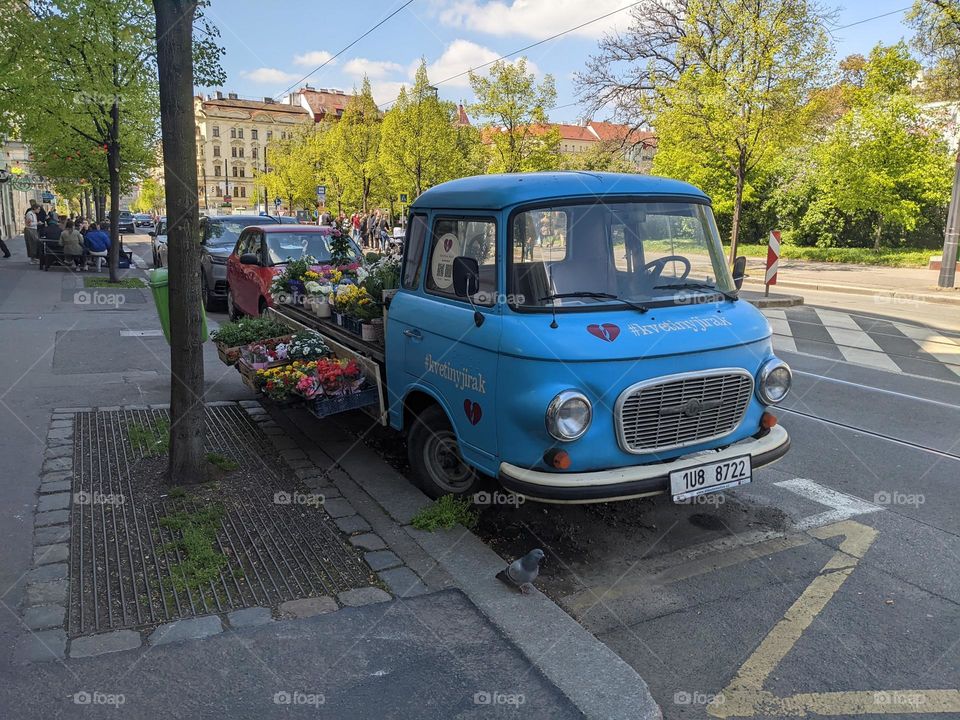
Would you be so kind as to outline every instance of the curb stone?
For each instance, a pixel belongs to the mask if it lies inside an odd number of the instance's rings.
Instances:
[[[321,596],[319,597],[311,597],[292,600],[282,603],[279,608],[279,614],[283,617],[304,618],[335,611],[339,609],[337,602],[331,597],[327,596]]]
[[[223,628],[220,617],[216,615],[210,615],[201,617],[187,618],[159,625],[148,637],[148,644],[152,646],[172,643],[187,640],[197,639],[221,633]]]
[[[337,518],[334,521],[341,531],[349,535],[368,531],[372,528],[367,521],[359,515],[354,514],[349,516]]]
[[[365,553],[364,558],[368,565],[376,572],[399,566],[403,564],[399,557],[392,550],[379,550]]]
[[[429,591],[420,578],[409,568],[405,566],[391,568],[377,573],[380,578],[395,595],[405,598],[425,594]]]
[[[22,664],[34,662],[47,662],[64,659],[66,651],[66,632],[61,629],[51,629],[23,635],[18,639],[14,648],[13,659],[15,663]]]
[[[31,630],[36,630],[62,627],[65,617],[65,608],[60,605],[47,605],[27,608],[24,613],[24,622]]]
[[[136,649],[142,645],[142,639],[140,633],[134,630],[116,630],[116,631],[81,637],[71,640],[69,654],[71,658],[90,657],[115,652]]]
[[[227,619],[231,627],[236,628],[254,626],[265,624],[273,620],[270,608],[258,606],[254,606],[233,611],[227,614]]]
[[[366,534],[356,535],[348,538],[353,546],[366,550],[378,550],[385,549],[387,546],[380,536],[373,533],[364,533]]]
[[[382,602],[388,601],[392,599],[389,593],[379,588],[371,587],[362,588],[349,590],[338,593],[338,600],[346,606],[354,607]]]

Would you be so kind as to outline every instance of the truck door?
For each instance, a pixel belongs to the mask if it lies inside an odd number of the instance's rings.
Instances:
[[[497,375],[501,320],[498,256],[497,223],[495,217],[443,212],[432,215],[430,231],[426,237],[423,288],[405,314],[403,363],[408,382],[415,382],[431,388],[442,399],[459,438],[463,458],[481,467],[492,467],[497,451],[495,392],[492,384]],[[470,298],[457,298],[453,284],[453,259],[459,256],[469,256],[477,261],[480,273],[479,291]]]

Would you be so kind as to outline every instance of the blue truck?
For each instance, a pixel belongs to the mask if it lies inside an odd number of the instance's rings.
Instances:
[[[400,287],[390,303],[382,352],[355,342],[350,349],[377,366],[374,375],[381,390],[380,421],[405,434],[413,479],[429,496],[473,494],[488,477],[527,499],[564,503],[608,501],[668,493],[676,502],[750,482],[754,471],[783,457],[791,441],[771,409],[790,392],[791,369],[773,354],[770,325],[755,308],[737,298],[746,262],[739,257],[730,272],[707,195],[687,183],[649,176],[586,172],[561,172],[480,176],[451,181],[427,190],[411,206],[407,224]]]

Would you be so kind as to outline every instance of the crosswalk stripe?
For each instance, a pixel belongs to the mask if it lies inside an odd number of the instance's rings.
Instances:
[[[764,313],[769,323],[774,334],[772,341],[774,349],[789,352],[797,352],[797,348],[790,329],[786,316],[785,311],[780,309],[766,309]]]
[[[893,323],[897,329],[912,340],[924,351],[938,360],[960,377],[960,343],[926,328],[898,323]]]
[[[899,373],[901,369],[866,332],[861,329],[849,314],[816,308],[816,312],[823,322],[825,328],[845,359],[851,362]]]

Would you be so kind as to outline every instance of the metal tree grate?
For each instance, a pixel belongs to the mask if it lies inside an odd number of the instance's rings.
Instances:
[[[185,582],[180,544],[182,533],[161,523],[162,518],[178,513],[198,513],[211,506],[191,499],[156,498],[144,493],[133,475],[145,452],[132,448],[127,430],[132,424],[158,428],[168,415],[160,410],[127,410],[77,413],[75,421],[74,503],[71,512],[70,605],[66,629],[71,637],[114,629],[144,627],[192,616],[233,610],[254,605],[274,606],[287,600],[318,595],[333,595],[345,589],[370,585],[370,571],[351,546],[345,544],[326,512],[319,505],[275,502],[275,492],[293,493],[296,484],[268,441],[242,409],[233,405],[207,407],[208,449],[223,454],[263,479],[260,487],[232,488],[225,480],[215,502],[222,507],[213,548],[228,559],[204,584]]]

